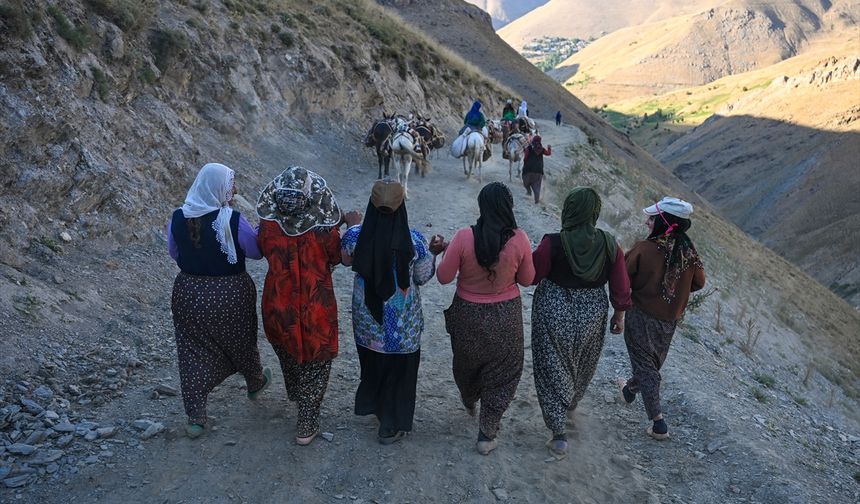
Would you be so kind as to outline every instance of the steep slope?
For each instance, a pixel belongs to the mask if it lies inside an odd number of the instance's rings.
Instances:
[[[352,270],[337,267],[335,281],[342,340],[323,408],[324,436],[307,448],[292,444],[295,407],[285,399],[281,375],[258,402],[246,402],[241,376],[230,378],[209,397],[214,426],[199,440],[185,439],[170,308],[170,286],[177,269],[165,252],[164,222],[204,161],[220,160],[236,168],[240,192],[236,207],[252,220],[255,192],[287,165],[300,163],[324,174],[344,208],[363,208],[376,165],[360,142],[369,122],[384,110],[428,112],[451,137],[472,97],[483,97],[490,115],[498,115],[502,98],[514,92],[483,76],[439,43],[375,6],[355,0],[219,2],[120,2],[67,0],[47,12],[43,2],[15,2],[22,10],[1,9],[0,140],[3,144],[0,243],[0,316],[5,328],[0,364],[0,501],[29,502],[419,501],[434,502],[496,501],[506,494],[523,503],[567,501],[574,495],[586,502],[841,502],[855,499],[858,315],[802,273],[711,212],[707,204],[697,205],[695,236],[718,294],[695,298],[666,369],[666,401],[675,440],[657,445],[642,435],[642,408],[622,409],[613,404],[610,378],[627,371],[622,338],[609,337],[600,370],[576,419],[570,458],[546,459],[545,434],[530,378],[530,355],[516,401],[505,418],[504,440],[491,458],[473,453],[475,427],[462,411],[450,373],[450,347],[441,313],[454,291],[433,281],[421,289],[426,321],[415,432],[397,446],[379,446],[372,422],[351,414],[360,365],[350,337]],[[540,125],[559,152],[547,161],[552,187],[561,194],[573,184],[594,185],[606,196],[602,223],[628,245],[643,234],[640,207],[672,189],[651,179],[651,172],[679,185],[669,172],[559,87],[551,88],[527,71],[509,76],[540,99],[543,110],[562,106],[570,126]],[[479,184],[463,179],[459,162],[440,154],[429,177],[411,182],[410,223],[425,233],[445,233],[474,222]],[[518,221],[533,239],[558,227],[556,206],[534,207],[512,181]],[[423,21],[446,29],[454,8],[471,32],[493,42],[488,18],[461,2],[451,2]],[[506,166],[495,156],[485,167],[485,181],[507,181]],[[461,38],[469,58],[509,55]],[[251,262],[248,268],[259,288],[266,271],[265,262]],[[278,366],[269,344],[259,342],[265,364]],[[514,69],[532,68],[514,54],[507,62]],[[504,77],[504,64],[491,69]]]
[[[544,36],[556,36],[568,38],[595,39],[624,28],[658,21],[672,17],[700,12],[727,2],[726,0],[607,0],[598,2],[589,0],[550,0],[550,1],[500,29],[498,33],[507,43],[518,50],[531,40]]]
[[[723,214],[855,305],[860,304],[856,251],[858,206],[854,188],[857,184],[857,113],[860,102],[857,87],[860,44],[857,34],[850,31],[833,38],[816,40],[800,55],[762,69],[720,79],[704,86],[692,87],[654,97],[637,98],[610,104],[603,114],[671,168],[690,185],[720,207]],[[842,231],[835,233],[828,231],[835,227]]]
[[[0,66],[0,140],[5,150],[0,166],[0,264],[51,281],[41,264],[59,261],[65,250],[83,241],[102,239],[116,244],[146,242],[161,234],[162,202],[177,202],[200,165],[212,159],[239,160],[241,152],[261,143],[289,144],[301,149],[307,135],[321,133],[359,139],[382,110],[418,111],[437,117],[441,126],[456,126],[451,110],[463,106],[453,96],[481,95],[498,104],[510,91],[483,78],[469,65],[417,34],[373,3],[328,1],[305,7],[259,2],[250,8],[237,4],[186,6],[178,3],[108,4],[62,1],[46,11],[36,2],[23,3],[18,17],[4,11],[4,24],[23,27],[19,35],[4,29]],[[258,187],[265,165],[255,162],[238,170],[239,186]],[[27,311],[26,289],[0,289],[1,304]],[[0,356],[0,365],[17,365],[14,341]],[[117,10],[98,11],[89,5],[113,5]],[[108,19],[129,19],[119,28]],[[208,15],[215,15],[214,23],[204,22]],[[339,110],[337,121],[330,116],[332,110]],[[455,92],[438,93],[441,87]]]
[[[517,19],[536,8],[548,2],[546,0],[466,0],[470,3],[479,7],[491,16],[494,28],[498,29]]]
[[[769,275],[775,283],[787,282],[778,289],[785,293],[799,293],[808,288],[814,289],[822,310],[830,310],[829,315],[812,315],[821,324],[828,326],[839,342],[832,349],[845,344],[856,345],[851,336],[860,325],[860,316],[843,301],[775,254],[758,245],[753,245],[751,240],[736,228],[710,215],[710,204],[688,188],[660,164],[655,162],[625,136],[601,119],[531,65],[527,65],[509,46],[500,42],[491,29],[488,17],[484,12],[470,13],[463,1],[455,0],[440,1],[429,7],[425,2],[394,1],[382,0],[383,4],[393,4],[399,14],[451,48],[467,60],[472,61],[487,74],[501,80],[529,101],[530,107],[543,114],[558,107],[565,115],[565,121],[583,131],[590,144],[614,165],[624,166],[638,182],[630,182],[637,193],[632,199],[647,202],[646,192],[653,191],[652,198],[667,189],[701,203],[702,212],[710,217],[708,221],[713,227],[708,230],[715,248],[725,251],[718,257],[726,269],[719,274],[735,274],[757,278],[761,275]],[[747,247],[756,247],[755,259],[744,251]],[[812,332],[801,331],[801,341],[813,336]],[[860,386],[856,379],[851,379],[852,386]],[[658,186],[651,185],[652,178],[659,182]],[[775,302],[777,298],[769,297],[767,303]],[[758,287],[749,286],[751,291],[757,291]],[[773,310],[784,310],[775,304]],[[726,285],[738,282],[731,279]],[[849,368],[860,370],[850,363]],[[650,190],[645,187],[661,187]]]
[[[807,0],[792,2],[765,2],[737,0],[694,14],[674,17],[657,22],[623,29],[602,38],[559,65],[552,74],[588,104],[596,106],[638,96],[646,96],[710,82],[722,77],[752,70],[776,63],[799,53],[811,39],[824,33],[849,27],[856,31],[856,23],[860,15],[860,4],[853,0],[845,0],[829,3]]]
[[[443,0],[431,3],[414,0],[376,0],[381,4],[391,7],[406,20],[426,32],[489,76],[515,90],[514,98],[527,100],[531,117],[550,119],[560,110],[565,121],[576,125],[587,133],[593,142],[598,144],[620,162],[635,166],[697,202],[699,198],[650,155],[593,113],[589,108],[546,75],[521,57],[515,50],[502,41],[492,29],[489,15],[476,7],[459,0]],[[471,102],[470,97],[463,96],[461,106],[464,114]],[[499,110],[504,102],[489,104]]]
[[[657,156],[679,176],[720,208],[724,215],[855,304],[860,307],[860,260],[856,247],[860,239],[860,168],[860,52],[848,57],[825,59],[797,74],[781,76],[765,87],[727,104],[705,123],[668,146]]]

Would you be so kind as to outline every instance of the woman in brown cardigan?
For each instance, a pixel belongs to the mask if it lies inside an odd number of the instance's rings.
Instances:
[[[676,198],[667,197],[642,211],[648,216],[649,238],[635,244],[626,255],[626,262],[632,293],[633,308],[626,313],[624,335],[633,373],[632,378],[619,382],[624,401],[629,404],[634,401],[637,393],[641,393],[648,417],[653,423],[645,431],[656,440],[668,439],[668,428],[662,414],[660,403],[660,369],[666,358],[677,323],[683,314],[691,292],[701,289],[705,283],[704,269],[695,247],[686,233],[692,224],[689,218],[693,210],[692,204]]]

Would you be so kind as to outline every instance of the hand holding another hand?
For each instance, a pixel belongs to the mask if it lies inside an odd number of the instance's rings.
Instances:
[[[624,329],[624,320],[625,312],[621,311],[615,311],[610,321],[610,332],[613,334],[619,334],[623,333]]]
[[[363,217],[362,213],[353,209],[352,211],[346,212],[343,217],[343,222],[349,227],[355,226],[362,223]]]
[[[431,239],[428,247],[430,251],[434,256],[439,254],[443,252],[447,248],[448,244],[441,235],[434,235]]]

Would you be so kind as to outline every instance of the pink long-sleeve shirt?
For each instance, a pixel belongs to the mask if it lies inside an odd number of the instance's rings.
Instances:
[[[518,284],[524,286],[531,285],[535,274],[530,243],[527,235],[522,229],[516,229],[514,234],[505,245],[500,253],[498,262],[494,268],[495,274],[491,276],[476,260],[473,231],[469,226],[459,230],[452,239],[445,252],[436,274],[438,281],[444,285],[457,279],[456,295],[466,301],[477,303],[494,303],[514,299],[520,295]]]

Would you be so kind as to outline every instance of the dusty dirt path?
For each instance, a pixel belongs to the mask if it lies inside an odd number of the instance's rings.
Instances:
[[[142,417],[165,423],[166,432],[148,441],[132,442],[131,429],[101,448],[120,453],[106,464],[88,465],[61,484],[42,485],[21,496],[21,502],[158,502],[162,503],[233,502],[494,502],[498,501],[575,503],[742,502],[731,484],[746,478],[760,483],[774,481],[773,469],[748,458],[743,466],[725,467],[733,451],[748,452],[741,442],[722,441],[706,456],[709,436],[719,422],[706,394],[695,394],[696,374],[689,369],[714,367],[703,352],[688,354],[692,344],[682,339],[674,346],[667,368],[666,404],[674,428],[672,441],[660,445],[644,437],[645,416],[638,401],[631,409],[614,404],[612,379],[628,370],[622,337],[608,335],[598,372],[573,421],[569,458],[559,461],[550,457],[544,445],[548,437],[534,391],[530,346],[531,288],[523,289],[526,348],[525,370],[516,397],[503,420],[499,449],[485,458],[473,450],[478,426],[462,409],[451,373],[451,351],[441,312],[452,300],[454,288],[433,281],[422,289],[426,329],[423,340],[414,433],[394,446],[381,446],[376,441],[374,420],[351,414],[359,373],[349,311],[353,272],[339,266],[334,275],[340,312],[341,352],[334,365],[322,412],[322,429],[334,435],[330,442],[320,438],[307,448],[294,445],[295,407],[287,401],[275,355],[261,333],[260,346],[265,364],[276,370],[274,386],[254,404],[245,398],[241,377],[233,376],[211,394],[209,410],[214,426],[203,438],[192,441],[183,436],[184,418],[180,397],[149,400],[150,387],[131,388],[104,411],[129,422]],[[434,170],[426,179],[412,178],[408,206],[411,224],[428,235],[439,233],[448,237],[477,218],[478,181],[465,179],[461,163],[442,151],[434,161]],[[369,157],[321,166],[305,165],[324,174],[344,207],[364,209],[376,167]],[[534,243],[558,227],[557,209],[551,203],[535,206],[518,183],[512,182],[517,220]],[[580,130],[541,123],[544,144],[552,144],[556,153],[547,164],[550,172],[567,165],[564,145],[585,141]],[[164,334],[162,367],[146,370],[157,381],[178,387],[169,309],[165,301],[162,325],[154,329]],[[507,166],[496,145],[493,158],[485,165],[484,182],[508,180]],[[263,284],[265,261],[249,266],[259,288]],[[552,194],[545,194],[545,202],[557,201]]]

